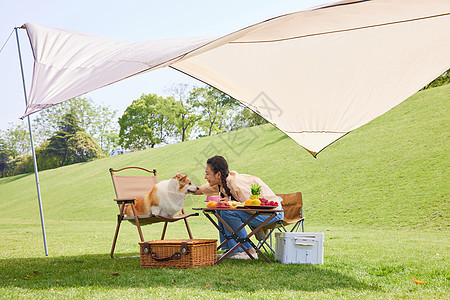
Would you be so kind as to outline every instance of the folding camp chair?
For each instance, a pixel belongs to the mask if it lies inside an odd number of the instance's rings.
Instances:
[[[266,246],[274,253],[275,252],[272,246],[272,233],[277,229],[281,232],[287,232],[286,226],[294,224],[290,231],[291,232],[299,232],[300,224],[304,233],[304,220],[302,208],[303,205],[302,200],[302,192],[295,192],[297,193],[283,194],[276,194],[284,200],[281,202],[284,212],[284,218],[268,225],[262,228],[267,233],[265,236],[258,232],[255,235],[259,241],[257,247],[259,249],[263,248],[267,252]]]
[[[153,186],[158,183],[157,179],[156,170],[151,171],[141,167],[125,167],[117,170],[111,168],[109,169],[111,176],[117,199],[113,200],[118,204],[120,211],[118,217],[116,229],[111,251],[111,257],[114,258],[114,252],[120,226],[123,220],[129,221],[137,227],[141,242],[145,241],[142,233],[141,226],[160,222],[165,222],[162,233],[161,240],[164,239],[168,223],[178,221],[183,219],[190,239],[193,239],[187,220],[188,217],[193,216],[198,216],[198,213],[185,214],[183,208],[180,215],[179,213],[171,218],[158,215],[136,215],[135,206],[136,199],[141,198],[152,189]],[[145,174],[140,176],[119,176],[114,174],[127,169],[141,170],[139,172]],[[134,215],[135,216],[124,216],[126,205],[131,205]]]

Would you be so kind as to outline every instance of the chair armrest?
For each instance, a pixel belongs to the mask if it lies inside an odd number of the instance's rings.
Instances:
[[[129,203],[134,203],[136,200],[136,198],[120,198],[118,199],[114,199],[112,200],[118,203],[116,204]]]

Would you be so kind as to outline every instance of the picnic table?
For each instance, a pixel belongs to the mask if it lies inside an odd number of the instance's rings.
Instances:
[[[253,235],[270,222],[275,217],[278,212],[283,212],[282,209],[260,206],[261,207],[253,206],[243,206],[234,208],[230,207],[222,208],[193,208],[193,210],[202,210],[204,214],[225,238],[225,240],[216,248],[219,249],[227,242],[232,239],[238,243],[233,248],[229,249],[217,260],[216,265],[221,262],[240,246],[243,249],[251,259],[255,259],[243,245],[244,242],[248,242],[266,262],[271,263],[271,262],[250,239]],[[249,215],[249,219],[245,222],[235,231],[224,221],[217,212],[221,210],[229,210],[250,211],[254,214]],[[238,232],[246,226],[255,218],[262,214],[270,214],[269,218],[268,218],[257,227],[252,230],[245,238],[239,238],[236,233]],[[224,230],[220,228],[218,222],[220,222],[229,230],[231,234],[227,235]],[[212,218],[211,215],[215,215],[217,217],[217,221]]]

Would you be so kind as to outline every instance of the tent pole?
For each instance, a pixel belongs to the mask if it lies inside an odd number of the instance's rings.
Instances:
[[[30,116],[27,116],[28,121],[28,125],[32,151],[34,166],[35,178],[37,191],[38,199],[40,214],[41,224],[43,236],[45,255],[48,256],[48,252],[46,236],[45,229],[44,218],[42,205],[40,189],[37,163],[34,145],[31,125]],[[22,27],[15,27],[16,38],[17,42],[19,58],[22,77],[23,89],[25,102],[27,106],[27,98],[23,68],[18,33],[17,29]]]

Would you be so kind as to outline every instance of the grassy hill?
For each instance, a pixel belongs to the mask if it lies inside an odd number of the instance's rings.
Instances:
[[[0,202],[2,209],[0,256],[0,295],[6,299],[58,299],[65,298],[88,299],[168,298],[173,299],[251,299],[448,299],[448,226],[449,170],[448,129],[450,89],[450,85],[420,92],[379,118],[347,135],[327,148],[316,159],[277,129],[267,125],[163,147],[40,172],[40,178],[49,251],[49,257],[44,257],[36,191],[33,174],[0,179]],[[204,165],[207,158],[217,153],[227,157],[231,168],[240,172],[258,175],[278,193],[303,191],[306,232],[325,232],[323,265],[267,263],[261,258],[255,261],[226,260],[219,265],[194,269],[140,268],[138,256],[111,260],[109,253],[116,223],[117,208],[112,200],[114,194],[108,169],[136,165],[158,170],[160,180],[169,178],[176,172],[187,173],[196,184],[204,183]],[[134,226],[123,224],[116,250],[118,256],[138,255],[138,235]],[[194,238],[217,238],[217,231],[203,215],[189,220]],[[185,228],[179,223],[169,225],[168,238],[187,238]],[[159,239],[162,224],[143,227],[145,240]],[[185,200],[188,207],[203,206],[204,196],[190,196]],[[413,279],[421,280],[428,284],[416,284]]]
[[[226,157],[232,170],[259,176],[276,192],[284,193],[302,191],[304,195],[304,213],[307,219],[305,225],[398,228],[444,229],[448,227],[449,171],[449,130],[450,85],[419,92],[381,117],[347,135],[324,150],[316,159],[277,129],[269,125],[245,129],[196,140],[60,168],[39,173],[46,222],[50,224],[62,219],[75,221],[92,220],[111,220],[117,212],[117,208],[111,200],[114,196],[108,169],[134,165],[158,170],[159,180],[167,179],[177,172],[187,173],[196,185],[204,184],[204,165],[208,157],[218,154]],[[2,206],[4,222],[34,224],[40,222],[33,173],[9,178],[0,179],[0,202]],[[202,206],[204,198],[200,196],[189,196],[185,202],[188,207]]]

